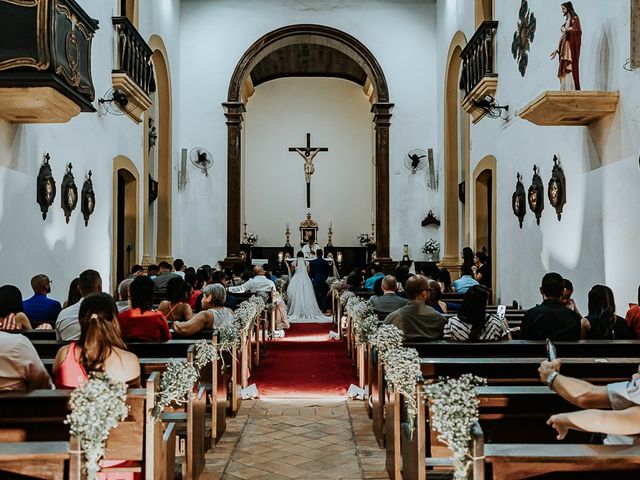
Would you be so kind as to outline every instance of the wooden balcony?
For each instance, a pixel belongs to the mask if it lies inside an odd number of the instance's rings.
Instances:
[[[129,102],[122,109],[124,113],[137,123],[141,122],[143,113],[151,107],[152,101],[149,95],[154,84],[153,69],[151,57],[152,53],[151,49],[128,18],[124,17],[112,17],[113,25],[116,31],[117,39],[116,67],[112,72],[112,83],[114,88],[124,92]]]
[[[537,97],[518,112],[518,116],[539,126],[586,126],[616,112],[619,99],[619,92],[595,91],[546,91]]]
[[[87,15],[85,11],[73,0],[29,1],[0,0],[0,16],[2,27],[0,31],[0,119],[15,123],[65,123],[81,112],[95,112],[92,102],[96,98],[91,75],[91,45],[94,33],[98,28],[98,22]]]
[[[472,116],[473,124],[478,122],[485,116],[485,111],[477,106],[477,102],[484,99],[488,96],[495,97],[498,81],[498,76],[495,70],[495,36],[498,26],[498,21],[485,21],[479,27],[461,54],[462,64],[462,70],[460,82],[460,88],[464,90],[465,96],[462,102],[463,109]]]

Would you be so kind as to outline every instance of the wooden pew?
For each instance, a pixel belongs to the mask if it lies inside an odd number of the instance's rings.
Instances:
[[[127,343],[127,349],[139,357],[150,358],[156,357],[169,358],[173,357],[178,358],[186,358],[189,347],[195,344],[198,339],[173,339],[166,342],[131,342]],[[30,339],[40,358],[54,358],[61,347],[67,344],[67,342],[58,342],[54,340],[42,340]],[[209,335],[209,341],[213,335]]]
[[[0,477],[8,478],[4,475],[18,475],[22,478],[31,477],[46,480],[59,480],[68,477],[70,465],[70,443],[66,441],[47,441],[45,442],[32,442],[0,443]]]

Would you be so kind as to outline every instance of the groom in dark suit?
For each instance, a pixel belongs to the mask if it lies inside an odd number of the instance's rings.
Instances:
[[[318,305],[322,311],[326,310],[327,297],[329,286],[325,283],[330,274],[330,268],[331,264],[323,259],[323,250],[319,249],[316,252],[316,259],[309,262],[309,275],[311,279],[318,304]]]

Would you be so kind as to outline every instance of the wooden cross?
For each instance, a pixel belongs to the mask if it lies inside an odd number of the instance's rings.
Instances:
[[[303,159],[305,163],[304,164],[305,178],[307,186],[306,192],[307,204],[307,208],[310,208],[310,185],[311,177],[315,170],[313,163],[313,161],[318,152],[327,152],[329,148],[323,147],[311,147],[310,138],[311,134],[307,132],[306,136],[307,140],[306,143],[306,147],[289,147],[289,152],[297,152]]]

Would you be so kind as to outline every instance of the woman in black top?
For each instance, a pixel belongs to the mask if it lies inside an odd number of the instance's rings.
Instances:
[[[590,291],[588,295],[588,314],[586,318],[589,322],[590,327],[587,332],[586,339],[632,339],[633,335],[626,322],[623,318],[615,314],[615,303],[613,293],[609,287],[602,285],[595,285]]]
[[[482,285],[490,289],[491,287],[491,276],[489,264],[487,255],[482,252],[477,252],[474,258],[475,260],[475,279]]]

